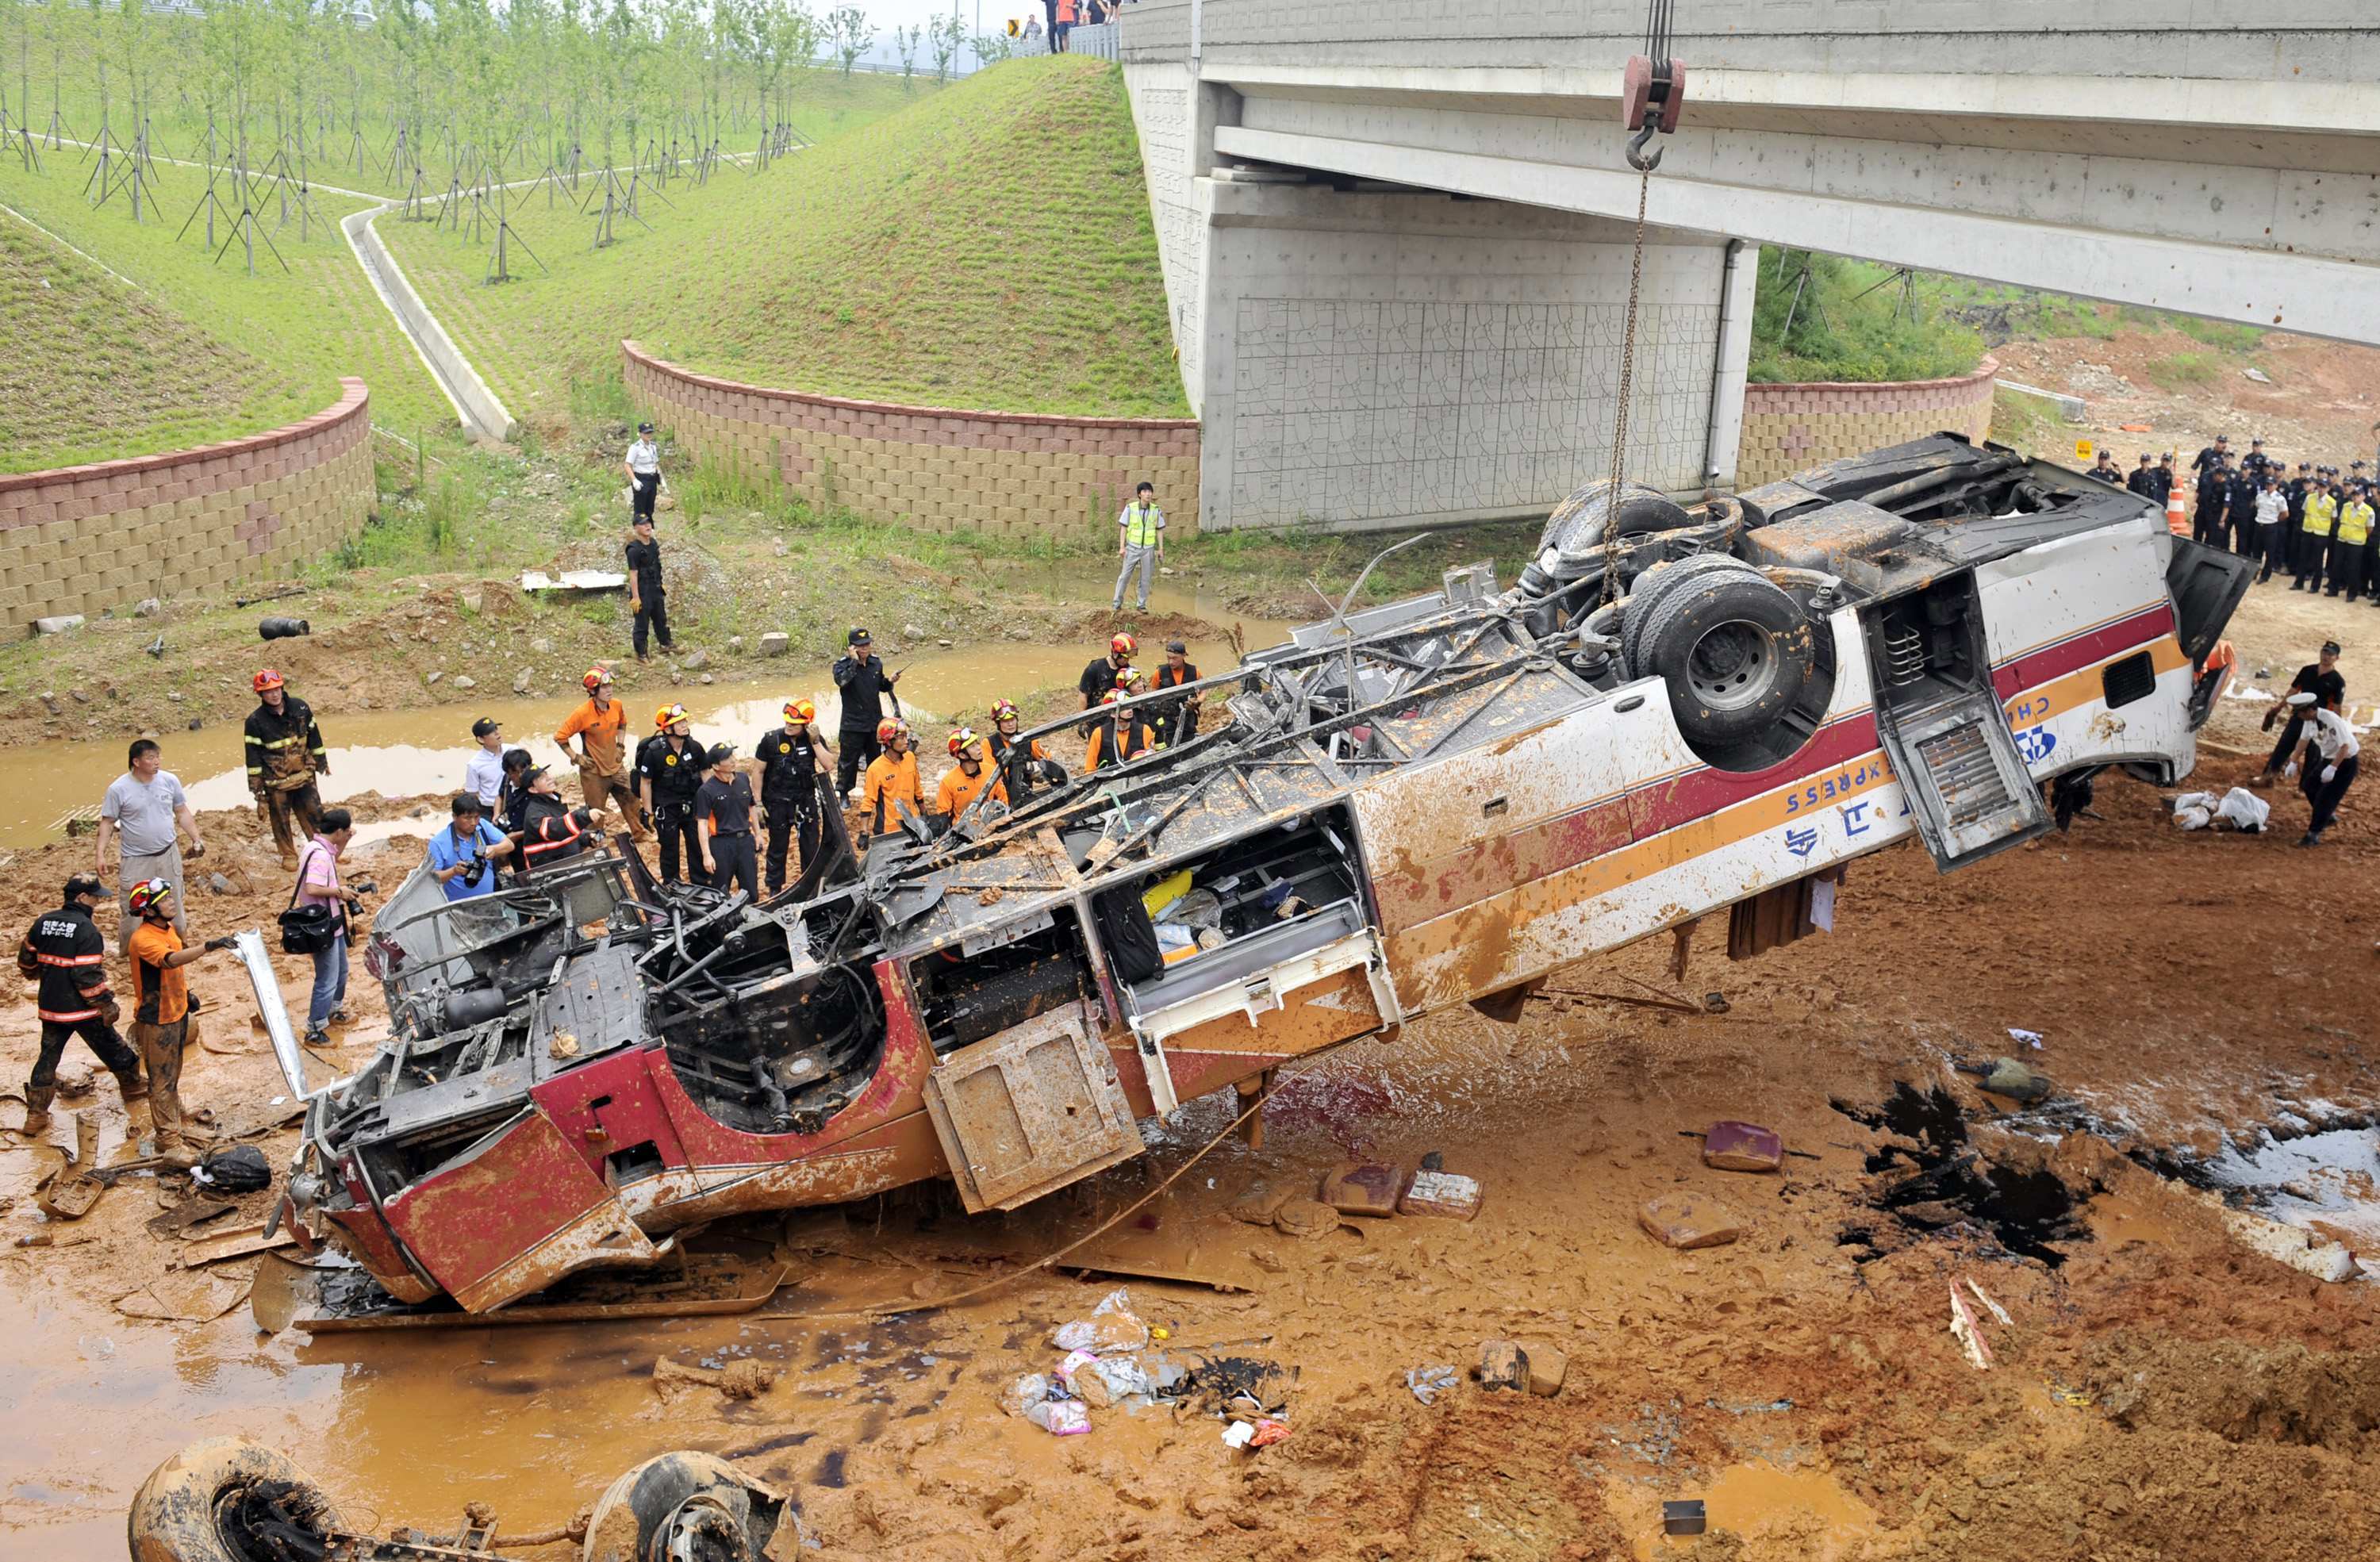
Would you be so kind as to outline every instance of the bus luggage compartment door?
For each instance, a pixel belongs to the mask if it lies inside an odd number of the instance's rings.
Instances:
[[[1009,1210],[1141,1152],[1144,1145],[1109,1055],[1083,1005],[1077,1001],[941,1057],[924,1084],[925,1104],[967,1211]]]

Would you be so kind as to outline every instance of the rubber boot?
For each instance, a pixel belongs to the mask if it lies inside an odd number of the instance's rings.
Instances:
[[[29,1085],[25,1090],[26,1110],[24,1120],[19,1132],[28,1139],[38,1139],[46,1134],[53,1120],[49,1108],[55,1096],[55,1085],[36,1086]]]
[[[134,1104],[146,1099],[150,1094],[148,1083],[138,1066],[135,1065],[120,1071],[113,1071],[122,1101],[128,1112]]]

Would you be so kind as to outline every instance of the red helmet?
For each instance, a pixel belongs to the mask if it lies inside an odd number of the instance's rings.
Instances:
[[[1111,637],[1111,651],[1118,657],[1128,659],[1137,651],[1137,641],[1131,634],[1120,632]]]
[[[690,720],[687,711],[682,704],[673,703],[659,708],[654,714],[654,724],[657,730],[665,730],[674,724]]]
[[[257,672],[252,681],[253,691],[260,694],[271,689],[283,688],[285,681],[278,672],[269,667]]]
[[[1116,689],[1129,691],[1143,684],[1146,676],[1138,668],[1128,665],[1118,670],[1115,675],[1114,684]]]
[[[976,745],[979,740],[972,729],[963,726],[953,733],[947,740],[948,753],[954,757],[960,756]]]
[[[143,915],[160,900],[171,893],[173,887],[169,881],[162,878],[150,878],[140,882],[129,890],[128,902],[130,913],[136,916]]]
[[[806,698],[796,698],[785,702],[783,708],[783,717],[788,720],[808,723],[816,720],[816,707],[812,700]]]
[[[889,744],[897,735],[905,734],[908,730],[905,721],[892,718],[886,718],[880,721],[877,731],[877,738],[880,745]]]
[[[616,676],[612,670],[599,665],[589,670],[582,677],[582,684],[590,692],[595,691],[603,684],[616,682]]]
[[[990,713],[995,724],[1007,720],[1020,720],[1018,708],[1013,701],[1003,698],[993,701],[990,708]]]

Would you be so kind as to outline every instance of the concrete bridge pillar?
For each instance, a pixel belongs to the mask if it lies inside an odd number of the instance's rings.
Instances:
[[[1631,258],[1632,225],[1593,216],[1379,185],[1216,168],[1210,148],[1216,125],[1230,123],[1237,94],[1193,80],[1184,63],[1127,65],[1185,390],[1202,422],[1202,527],[1303,527],[1350,531],[1539,515],[1578,485],[1609,473]],[[1640,302],[1626,475],[1684,495],[1733,482],[1754,267],[1714,236],[1662,230],[1649,234]]]

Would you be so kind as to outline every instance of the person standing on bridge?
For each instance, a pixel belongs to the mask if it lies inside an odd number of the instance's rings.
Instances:
[[[119,954],[127,951],[139,919],[130,913],[128,898],[131,885],[156,877],[179,886],[185,878],[176,827],[189,835],[191,858],[203,857],[205,849],[197,821],[176,776],[163,769],[160,745],[153,739],[140,738],[129,745],[128,772],[108,785],[101,808],[93,870],[103,878],[111,842],[119,845]],[[176,898],[176,932],[188,937],[187,916]]]
[[[630,604],[633,615],[632,647],[639,661],[650,660],[648,647],[649,632],[665,652],[674,646],[666,613],[663,572],[652,516],[645,513],[636,517],[625,551]]]
[[[269,667],[256,673],[251,683],[261,703],[247,718],[244,732],[248,782],[260,812],[266,816],[285,871],[294,871],[298,864],[298,832],[311,839],[320,832],[322,805],[316,784],[317,776],[328,775],[327,751],[313,715],[305,701],[287,695],[282,675]]]
[[[630,443],[624,458],[624,467],[631,484],[632,521],[638,516],[650,521],[653,515],[660,484],[659,449],[652,423],[639,422],[637,439]]]
[[[1111,610],[1121,611],[1128,582],[1138,570],[1137,610],[1146,613],[1153,581],[1163,556],[1166,515],[1155,503],[1153,484],[1145,480],[1137,484],[1135,500],[1119,513],[1119,556],[1122,561]]]
[[[1051,30],[1051,53],[1068,53],[1068,37],[1077,20],[1078,11],[1077,0],[1056,0],[1054,15]]]

